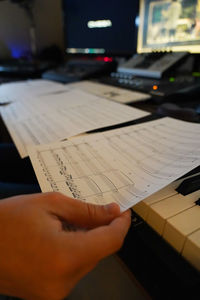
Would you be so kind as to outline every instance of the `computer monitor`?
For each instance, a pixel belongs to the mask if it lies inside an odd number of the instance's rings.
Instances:
[[[99,1],[89,0],[63,0],[63,6],[66,48],[66,52],[70,54],[74,54],[112,56],[130,56],[136,53],[137,41],[137,27],[136,22],[139,12],[139,0],[103,0]]]
[[[200,53],[200,0],[140,0],[140,21],[138,37],[138,43],[137,52],[141,53],[157,51],[175,51],[182,52],[186,51],[192,53]]]

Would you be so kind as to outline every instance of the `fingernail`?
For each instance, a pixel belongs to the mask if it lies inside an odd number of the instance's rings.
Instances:
[[[110,214],[113,214],[115,210],[116,206],[114,203],[110,203],[104,206],[104,207],[106,211]]]

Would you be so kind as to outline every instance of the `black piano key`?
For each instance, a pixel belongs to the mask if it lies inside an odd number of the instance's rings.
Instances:
[[[184,177],[186,177],[194,175],[198,173],[200,173],[200,166],[197,167],[193,169],[189,172],[185,174],[179,178],[177,179],[184,179]]]
[[[198,176],[194,176],[190,178],[184,180],[179,186],[179,187],[175,190],[179,193],[185,196],[196,191],[200,189],[200,175],[196,175]]]
[[[199,198],[196,202],[195,200],[196,205],[200,206],[200,200]]]

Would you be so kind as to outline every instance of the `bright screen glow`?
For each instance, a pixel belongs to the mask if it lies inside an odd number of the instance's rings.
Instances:
[[[88,28],[101,28],[112,27],[112,24],[111,20],[96,20],[94,21],[88,21],[87,26],[88,24]]]
[[[138,40],[138,53],[157,51],[185,51],[193,53],[200,53],[200,0],[169,0],[165,1],[159,0],[140,0],[140,22]]]

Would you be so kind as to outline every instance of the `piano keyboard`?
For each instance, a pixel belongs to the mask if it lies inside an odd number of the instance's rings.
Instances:
[[[182,178],[172,183],[160,191],[133,206],[133,210],[151,227],[167,242],[191,264],[198,270],[200,271],[200,173],[195,173],[195,174]]]

